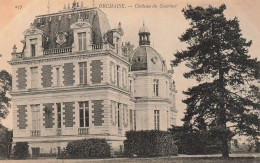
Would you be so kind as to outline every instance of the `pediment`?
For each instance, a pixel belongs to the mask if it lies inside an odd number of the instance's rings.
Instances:
[[[43,34],[43,31],[34,27],[35,26],[31,25],[30,28],[24,31],[23,34],[26,36],[32,35]]]
[[[73,29],[87,28],[91,28],[91,26],[89,22],[88,21],[84,21],[81,19],[79,19],[79,20],[71,25],[70,28]]]

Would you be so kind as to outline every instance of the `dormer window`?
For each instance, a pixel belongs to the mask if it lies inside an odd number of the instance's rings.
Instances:
[[[31,50],[31,57],[35,57],[36,55],[36,49],[37,39],[30,39],[30,43],[31,47],[30,46]]]
[[[86,32],[80,32],[82,33],[78,33],[78,37],[79,51],[83,51],[87,49],[86,46],[87,48],[86,43],[87,45],[86,40]]]
[[[34,57],[37,55],[34,53],[36,53],[35,48],[35,44],[31,44],[31,56]]]

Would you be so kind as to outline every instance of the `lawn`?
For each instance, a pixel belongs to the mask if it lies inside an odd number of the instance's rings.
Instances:
[[[150,163],[154,162],[163,163],[256,163],[260,162],[260,157],[255,158],[253,157],[233,157],[225,159],[220,157],[209,157],[211,156],[203,157],[198,156],[192,157],[194,156],[188,157],[182,157],[176,156],[178,157],[169,157],[149,158],[122,158],[102,159],[64,159],[66,160],[58,159],[52,159],[32,160],[4,160],[0,161],[2,163],[6,163],[4,162],[11,163],[20,162],[33,163],[37,162],[52,163],[67,163],[71,162],[76,163],[90,162],[99,163],[120,163],[124,162],[129,163]]]

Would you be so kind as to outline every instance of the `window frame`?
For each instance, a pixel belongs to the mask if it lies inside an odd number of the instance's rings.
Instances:
[[[87,50],[87,36],[86,32],[81,32],[77,33],[78,35],[78,45],[79,51],[83,51]]]
[[[88,80],[87,73],[87,66],[88,68],[87,63],[85,60],[85,62],[81,62],[77,63],[79,64],[79,83],[82,84],[87,84],[88,83],[87,80]]]
[[[160,130],[160,111],[158,110],[154,110],[154,129],[156,130]]]
[[[79,127],[89,127],[90,125],[90,116],[89,105],[89,101],[81,101],[83,102],[79,102]],[[87,117],[86,115],[87,112]],[[83,120],[82,122],[80,121]],[[82,114],[81,112],[82,110]],[[82,123],[83,121],[83,125]]]
[[[159,79],[154,79],[153,82],[153,95],[158,97],[159,95]]]

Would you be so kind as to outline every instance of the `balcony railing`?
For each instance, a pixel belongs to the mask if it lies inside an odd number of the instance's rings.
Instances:
[[[56,131],[56,134],[59,135],[57,136],[62,135],[62,131],[59,127]]]
[[[72,52],[72,47],[66,47],[64,48],[58,48],[50,49],[46,49],[43,51],[43,55],[59,54],[63,53],[67,53]]]
[[[31,130],[30,133],[31,137],[39,137],[41,134],[40,130]]]
[[[89,134],[89,128],[78,128],[78,135],[85,135]]]

